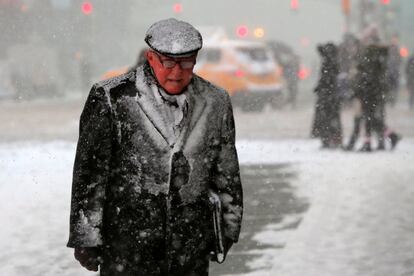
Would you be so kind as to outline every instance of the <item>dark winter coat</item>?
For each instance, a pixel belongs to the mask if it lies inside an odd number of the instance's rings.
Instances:
[[[180,136],[175,144],[160,114],[150,87],[156,84],[147,63],[137,69],[114,79],[95,84],[90,93],[81,116],[79,140],[74,168],[70,225],[69,247],[99,247],[102,255],[101,275],[182,275],[187,272],[208,264],[206,257],[214,246],[211,217],[208,201],[208,188],[218,192],[223,205],[224,231],[226,237],[236,242],[239,236],[242,216],[242,191],[237,154],[235,147],[235,131],[231,105],[227,93],[195,75],[188,87],[189,109]]]
[[[363,116],[365,123],[365,135],[369,137],[373,129],[380,137],[382,137],[385,129],[385,123],[384,119],[385,113],[385,101],[389,87],[387,80],[386,73],[388,53],[388,47],[372,44],[360,49],[361,51],[357,68],[358,72],[354,89],[356,97],[360,100],[362,109]]]
[[[358,71],[354,88],[356,96],[363,102],[369,103],[369,105],[377,105],[384,101],[386,93],[388,89],[386,74],[388,48],[383,46],[374,45],[370,45],[361,49],[361,53],[359,55],[359,61],[357,67]]]
[[[326,43],[326,44],[318,46],[318,51],[322,60],[320,78],[316,88],[314,90],[317,96],[314,120],[312,130],[312,137],[320,137],[324,143],[331,143],[338,144],[341,138],[340,107],[340,97],[337,82],[339,72],[338,55],[337,47],[331,43]]]

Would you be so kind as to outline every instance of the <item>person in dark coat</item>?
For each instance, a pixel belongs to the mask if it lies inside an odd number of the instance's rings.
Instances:
[[[371,136],[374,131],[378,139],[378,145],[377,149],[381,150],[385,150],[385,138],[389,138],[391,142],[391,147],[393,150],[401,137],[385,125],[385,104],[386,94],[388,90],[388,85],[386,76],[387,60],[389,47],[377,44],[369,44],[361,49],[358,65],[358,72],[354,86],[355,96],[361,102],[362,116],[355,116],[354,129],[349,142],[346,148],[348,150],[352,150],[359,134],[359,128],[361,123],[365,128],[365,136],[363,144],[360,151],[370,152],[372,150],[371,143]]]
[[[298,55],[292,54],[289,61],[283,66],[283,74],[286,80],[288,94],[287,101],[288,104],[291,104],[292,108],[296,108],[296,101],[298,90],[298,83],[299,79],[298,75],[300,68],[300,63]]]
[[[67,246],[75,249],[75,258],[87,269],[97,271],[99,266],[101,276],[198,275],[208,275],[209,262],[216,243],[209,193],[213,192],[218,195],[222,208],[222,224],[224,256],[239,237],[243,210],[242,193],[238,160],[235,144],[235,127],[229,95],[222,89],[193,74],[197,52],[202,46],[201,34],[188,23],[171,18],[154,23],[147,31],[145,40],[150,49],[146,53],[147,62],[119,77],[97,83],[92,87],[80,119],[80,130],[74,167],[71,206],[69,240]]]
[[[406,83],[409,95],[409,107],[410,109],[414,109],[414,55],[411,55],[407,62],[406,69]]]
[[[282,70],[283,76],[286,82],[287,93],[286,104],[290,104],[292,108],[296,108],[297,95],[298,91],[300,64],[300,57],[295,53],[291,47],[284,43],[279,41],[268,41],[267,44],[272,52],[273,56],[278,63],[282,66]]]
[[[358,63],[357,67],[358,71],[356,78],[354,89],[356,98],[360,101],[361,107],[361,116],[357,115],[354,121],[354,129],[347,147],[346,150],[352,150],[359,134],[359,129],[361,124],[364,123],[365,131],[365,139],[363,147],[360,149],[363,151],[371,151],[371,137],[374,126],[379,136],[379,141],[383,141],[381,136],[384,130],[383,113],[383,109],[384,101],[383,96],[385,92],[385,84],[384,80],[385,74],[387,56],[388,50],[375,44],[371,44],[361,48],[358,58]]]
[[[339,71],[338,81],[339,93],[341,96],[341,101],[344,106],[349,106],[352,104],[354,93],[352,89],[352,80],[354,79],[356,72],[357,58],[358,50],[360,46],[360,42],[353,34],[349,33],[345,33],[342,42],[338,47]]]
[[[319,81],[317,86],[314,90],[317,96],[314,119],[312,130],[312,137],[320,137],[323,148],[336,148],[342,145],[342,129],[340,119],[340,96],[338,92],[337,79],[339,71],[338,60],[338,51],[336,46],[332,43],[327,43],[317,47],[322,60],[321,73]]]

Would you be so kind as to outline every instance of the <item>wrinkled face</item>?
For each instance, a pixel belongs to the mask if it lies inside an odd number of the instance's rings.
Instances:
[[[146,52],[146,57],[157,79],[159,84],[165,89],[167,93],[172,94],[178,94],[182,92],[190,82],[192,78],[193,74],[193,70],[196,60],[196,54],[190,57],[180,58],[173,58],[162,55],[151,50]]]

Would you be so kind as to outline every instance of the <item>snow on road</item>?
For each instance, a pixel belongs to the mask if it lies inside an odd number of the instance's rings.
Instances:
[[[316,140],[239,141],[238,146],[240,162],[244,164],[279,163],[295,163],[300,175],[293,183],[301,195],[310,199],[311,207],[303,218],[290,217],[278,224],[269,223],[254,239],[265,244],[286,246],[283,250],[264,250],[247,264],[254,270],[250,275],[280,275],[284,276],[303,275],[309,276],[356,275],[399,275],[403,276],[414,275],[414,169],[414,139],[403,139],[395,152],[347,153],[340,151],[321,151]],[[0,144],[0,219],[2,223],[0,230],[0,275],[16,276],[21,275],[92,275],[79,267],[73,259],[71,250],[65,248],[68,232],[68,222],[70,198],[71,172],[75,149],[75,145],[69,142],[27,143]],[[284,225],[302,219],[300,226],[294,231],[280,231]]]

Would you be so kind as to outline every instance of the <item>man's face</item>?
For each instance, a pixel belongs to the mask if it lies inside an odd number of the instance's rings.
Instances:
[[[193,69],[195,64],[196,58],[196,54],[190,57],[180,58],[173,58],[162,55],[151,50],[148,50],[146,54],[147,59],[154,72],[155,76],[162,87],[170,94],[178,94],[182,92],[190,82],[192,78],[193,74]]]

